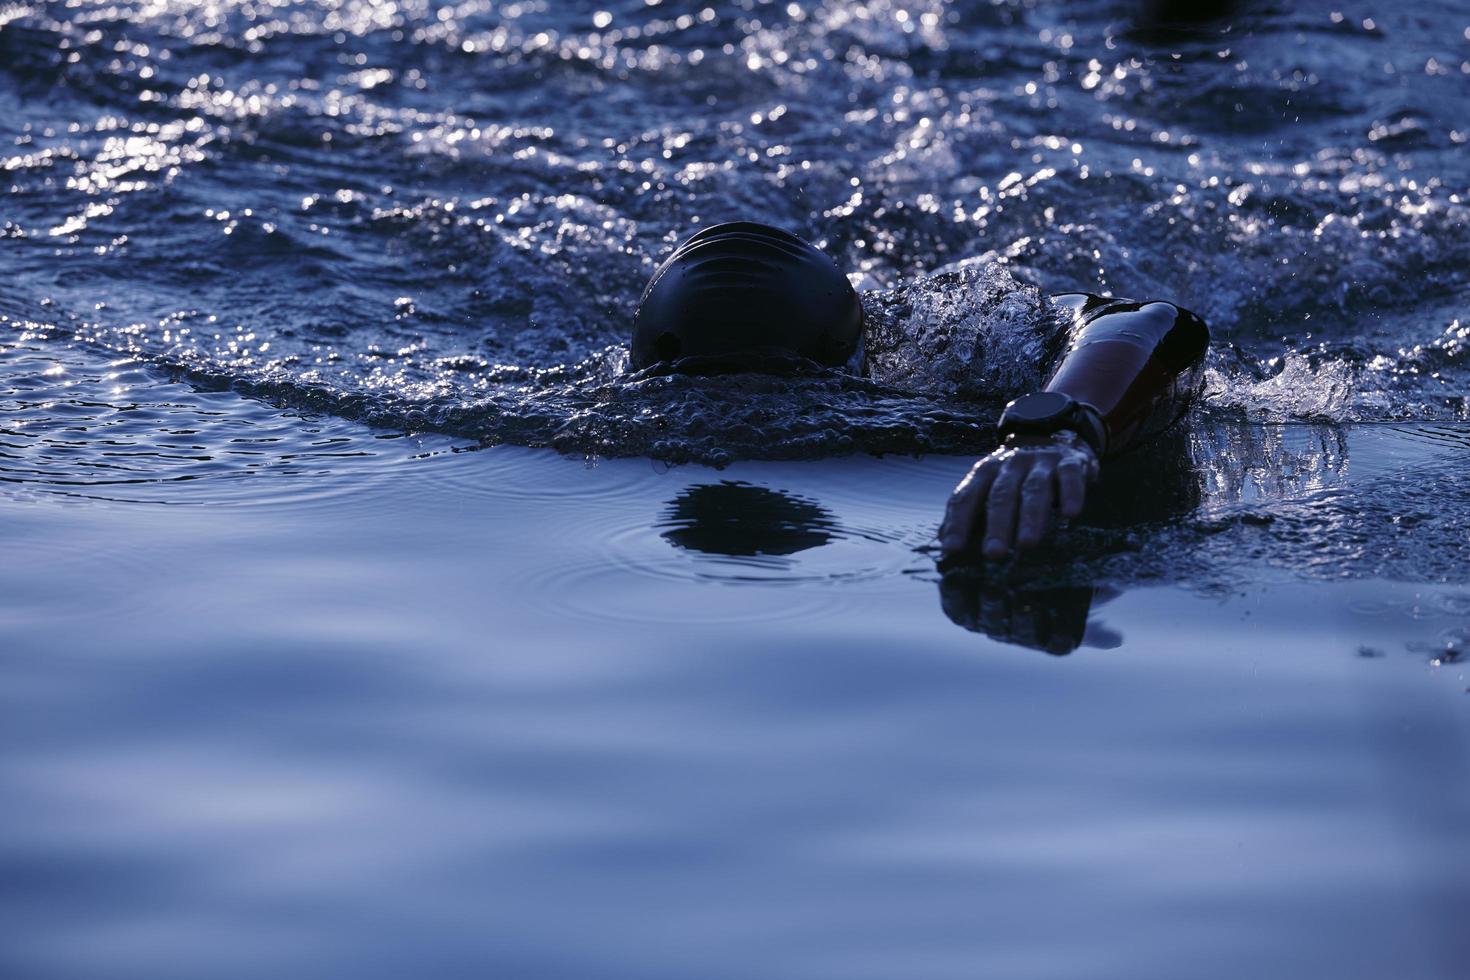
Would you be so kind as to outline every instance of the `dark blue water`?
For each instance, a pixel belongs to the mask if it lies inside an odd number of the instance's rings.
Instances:
[[[194,379],[390,426],[602,454],[698,458],[975,448],[986,434],[960,407],[835,377],[805,380],[770,412],[772,392],[673,378],[623,378],[630,309],[659,256],[697,225],[744,216],[788,226],[827,248],[865,287],[884,288],[958,261],[992,262],[1047,290],[1082,289],[1171,298],[1204,314],[1223,342],[1210,404],[1254,418],[1467,419],[1466,269],[1470,267],[1470,42],[1463,4],[1443,2],[1338,11],[1333,4],[1244,3],[1234,20],[1182,29],[1139,25],[1134,4],[946,3],[637,3],[25,4],[7,6],[0,36],[6,323],[48,336],[126,352]]]
[[[1227,22],[1151,24],[1129,3],[238,2],[0,4],[0,756],[0,976],[44,980],[468,977],[783,980],[1461,978],[1470,967],[1462,910],[1470,894],[1470,221],[1470,12],[1461,3],[1242,3]],[[928,551],[946,492],[987,442],[994,406],[945,386],[920,357],[869,380],[835,372],[695,378],[625,369],[630,310],[656,262],[690,229],[738,216],[780,223],[823,245],[875,302],[1003,356],[1040,292],[1080,289],[1173,299],[1204,314],[1216,335],[1202,409],[1152,453],[1121,464],[1056,550],[1012,567],[939,575]],[[998,368],[1022,382],[1037,366],[1018,355]]]

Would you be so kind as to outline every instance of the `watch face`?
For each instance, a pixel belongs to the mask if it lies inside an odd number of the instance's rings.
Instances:
[[[1056,392],[1040,392],[1023,396],[1010,404],[1005,411],[1005,416],[1008,421],[1030,424],[1038,424],[1052,421],[1069,415],[1074,402],[1069,396]]]

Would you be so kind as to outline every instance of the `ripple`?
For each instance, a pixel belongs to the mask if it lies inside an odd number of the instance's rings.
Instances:
[[[592,622],[644,625],[666,629],[699,624],[749,624],[757,622],[806,621],[830,614],[849,600],[839,591],[790,588],[791,580],[743,577],[723,579],[688,575],[688,564],[676,555],[642,554],[636,561],[627,556],[590,555],[576,562],[531,573],[522,582],[523,595],[528,602],[556,616]],[[670,587],[680,581],[687,589]],[[745,584],[746,588],[730,588],[731,584]]]
[[[1470,425],[1426,424],[1411,426],[1393,426],[1394,431],[1408,437],[1426,442],[1444,451],[1456,453],[1470,451]]]
[[[344,420],[285,411],[225,393],[207,392],[167,380],[146,365],[127,359],[101,362],[95,353],[76,349],[13,344],[0,349],[0,364],[12,386],[3,401],[7,422],[0,432],[0,482],[16,495],[175,505],[325,506],[363,484],[333,477],[351,475],[358,481],[385,478],[395,465],[438,446],[367,431]]]
[[[539,500],[552,501],[575,499],[585,504],[590,514],[601,504],[632,500],[646,493],[649,476],[668,472],[669,467],[655,461],[566,457],[513,445],[487,447],[459,446],[439,461],[427,460],[416,468],[415,476],[452,489],[469,499]],[[477,456],[473,465],[464,465],[463,454],[471,451]]]
[[[599,545],[608,561],[625,568],[628,574],[732,585],[796,584],[816,586],[894,585],[905,572],[928,563],[915,549],[933,536],[929,522],[914,523],[914,511],[905,513],[901,522],[888,524],[867,513],[860,522],[840,518],[816,499],[773,486],[726,480],[688,484],[647,520],[624,513],[621,523],[603,527]]]
[[[176,613],[169,598],[146,586],[156,572],[122,537],[106,534],[66,513],[36,516],[6,528],[0,538],[10,555],[23,556],[32,571],[28,575],[15,575],[0,606],[0,621],[13,628],[53,624],[57,617],[80,619],[103,617],[110,619],[150,619],[168,609]],[[87,582],[85,589],[76,587],[77,582]]]

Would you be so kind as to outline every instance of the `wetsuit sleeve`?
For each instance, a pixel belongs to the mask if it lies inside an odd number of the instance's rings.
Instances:
[[[1075,313],[1069,343],[1046,389],[1063,393],[1095,411],[1104,431],[1104,456],[1111,456],[1129,450],[1170,427],[1186,414],[1201,385],[1204,358],[1209,342],[1209,329],[1201,318],[1171,303],[1105,299],[1085,294],[1063,294],[1052,298]]]

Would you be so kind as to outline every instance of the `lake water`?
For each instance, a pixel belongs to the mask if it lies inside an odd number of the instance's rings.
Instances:
[[[1470,966],[1470,553],[1470,205],[1470,15],[1458,4],[1247,4],[1225,25],[1142,25],[1129,3],[526,3],[14,3],[0,9],[0,699],[1,975],[44,980],[301,977],[748,978],[1461,978]],[[1122,462],[1054,552],[1009,567],[938,572],[931,541],[946,493],[987,440],[988,409],[842,376],[701,379],[625,373],[627,320],[647,272],[691,226],[743,215],[784,224],[822,243],[867,288],[889,287],[962,259],[1001,265],[1021,283],[1174,298],[1209,318],[1217,340],[1202,409],[1146,457]]]

